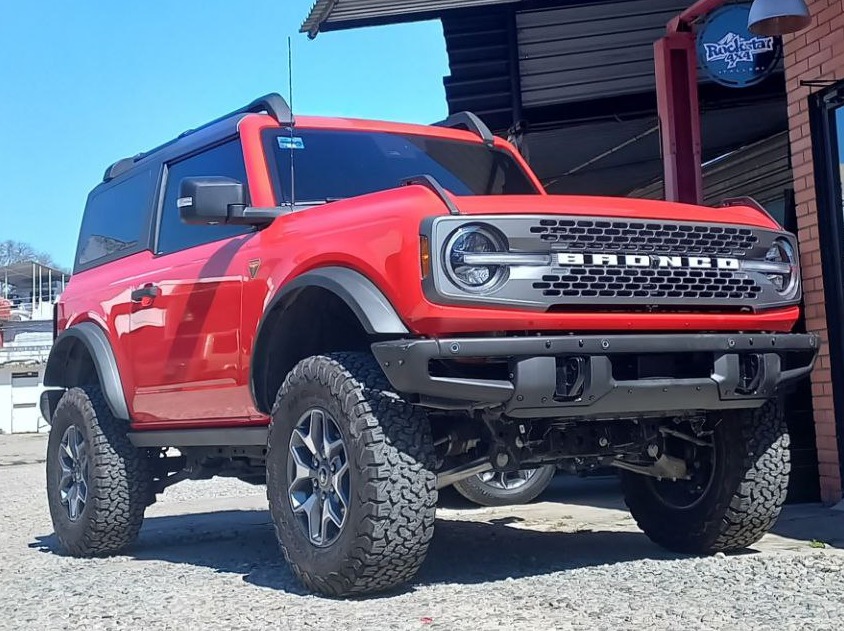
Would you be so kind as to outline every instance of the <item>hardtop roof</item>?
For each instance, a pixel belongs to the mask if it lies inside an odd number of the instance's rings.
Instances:
[[[471,113],[463,112],[430,125],[344,117],[298,116],[294,118],[283,98],[276,94],[269,94],[254,101],[246,106],[194,129],[188,130],[169,141],[152,149],[116,161],[106,169],[102,182],[97,188],[151,163],[166,162],[194,152],[225,139],[236,136],[241,121],[248,116],[262,116],[267,119],[268,126],[276,126],[280,128],[327,129],[357,131],[377,131],[399,134],[422,135],[467,142],[484,143],[490,146],[504,141],[495,138],[483,122]]]

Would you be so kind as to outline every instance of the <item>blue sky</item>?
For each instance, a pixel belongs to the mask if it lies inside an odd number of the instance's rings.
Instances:
[[[297,32],[313,0],[145,0],[141,2],[65,1],[35,2],[0,0],[0,170],[4,182],[0,213],[0,239],[27,241],[65,265],[71,265],[85,197],[112,161],[162,143],[182,131],[233,109],[268,91],[287,93],[287,35],[293,35],[294,63],[294,108],[299,113],[365,117],[428,123],[447,114],[442,79],[448,73],[447,58],[439,21],[320,34],[313,42]]]

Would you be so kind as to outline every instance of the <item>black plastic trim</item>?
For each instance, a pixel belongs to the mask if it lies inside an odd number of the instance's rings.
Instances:
[[[358,272],[348,268],[330,266],[312,270],[299,276],[283,286],[264,313],[269,313],[278,303],[293,292],[311,287],[320,287],[333,293],[343,300],[358,318],[365,331],[369,334],[390,335],[407,335],[408,331],[389,301],[375,284]],[[260,325],[256,340],[260,338]]]
[[[264,426],[254,427],[213,428],[207,429],[157,430],[132,431],[127,435],[134,446],[143,448],[160,447],[200,447],[267,446],[268,428]]]
[[[451,215],[459,215],[460,211],[451,198],[445,189],[433,176],[426,174],[422,174],[400,180],[400,186],[405,186],[418,185],[426,187],[435,193],[443,202]]]
[[[296,123],[289,105],[283,97],[277,93],[270,93],[256,99],[240,110],[235,111],[233,114],[247,113],[258,113],[265,112],[274,118],[280,125],[291,126]],[[220,118],[226,118],[230,114]]]
[[[420,404],[435,408],[454,409],[501,408],[509,417],[588,417],[665,412],[675,410],[709,410],[755,407],[775,395],[778,389],[807,375],[813,368],[819,345],[818,336],[805,334],[667,334],[663,335],[551,336],[484,338],[408,339],[373,343],[371,349],[394,388],[403,394],[418,395]],[[704,378],[669,378],[617,381],[613,379],[609,356],[623,354],[686,354],[693,352],[711,352],[713,359],[711,376]],[[505,358],[511,366],[508,380],[477,379],[431,376],[429,365],[432,360],[452,360],[462,358]],[[588,358],[582,396],[572,402],[555,399],[557,380],[554,357],[576,356]],[[762,359],[759,386],[753,393],[739,393],[739,353],[759,354]],[[781,357],[794,352],[812,352],[812,358],[803,365],[782,371]]]
[[[268,335],[272,332],[266,322],[275,320],[276,309],[284,309],[288,306],[285,301],[293,301],[300,292],[310,288],[320,288],[330,292],[339,298],[352,310],[366,333],[372,336],[397,337],[406,336],[409,332],[386,297],[371,281],[361,274],[348,268],[330,266],[309,271],[284,284],[274,296],[265,309],[257,328],[252,348],[250,371],[250,385],[252,397],[258,409],[263,409],[263,404],[258,394],[256,379],[261,377],[255,373],[257,367],[266,365],[264,354]]]
[[[64,394],[65,390],[61,389],[49,389],[42,392],[39,399],[39,406],[42,416],[48,424],[52,424],[52,418],[59,401]]]
[[[107,182],[132,169],[135,163],[140,157],[143,154],[136,154],[136,156],[123,158],[110,165],[106,170],[103,177],[103,182]]]
[[[70,384],[64,372],[64,354],[73,340],[84,345],[91,357],[96,369],[100,386],[113,415],[118,419],[130,420],[129,413],[115,356],[106,334],[98,325],[88,322],[84,322],[73,326],[60,334],[53,345],[44,374],[44,385],[48,387],[59,387],[66,388],[84,384]]]
[[[120,159],[108,167],[104,173],[103,182],[107,182],[132,169],[135,163],[173,144],[181,139],[231,118],[251,113],[266,113],[275,119],[280,124],[286,126],[293,126],[295,122],[292,112],[288,104],[282,96],[276,93],[270,93],[256,99],[245,106],[210,121],[196,128],[183,132],[176,138],[150,150],[138,154],[134,156]]]
[[[432,124],[435,126],[456,129],[463,129],[479,135],[484,143],[491,148],[494,144],[494,136],[491,131],[483,121],[476,115],[471,112],[464,111],[453,114],[441,121]]]
[[[752,208],[763,214],[783,230],[782,225],[767,210],[763,205],[754,198],[750,196],[740,196],[738,197],[731,197],[725,198],[720,201],[719,207],[725,208],[730,207],[743,206]]]
[[[844,105],[844,81],[840,81],[832,86],[809,97],[814,171],[814,182],[817,201],[818,225],[822,270],[825,292],[825,311],[830,352],[830,364],[834,405],[838,411],[844,406],[844,333],[840,324],[844,315],[844,257],[842,253],[842,236],[844,229],[844,219],[840,194],[842,187],[842,176],[839,166],[844,147],[838,147],[835,111]],[[840,476],[844,480],[844,417],[839,412],[836,416],[836,428]]]

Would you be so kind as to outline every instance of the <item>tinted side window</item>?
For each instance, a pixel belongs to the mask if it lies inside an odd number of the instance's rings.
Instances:
[[[239,140],[232,140],[183,160],[168,165],[167,181],[161,214],[157,252],[163,254],[174,252],[245,233],[251,230],[249,226],[207,225],[191,225],[182,223],[177,205],[181,180],[188,177],[213,176],[222,176],[236,179],[245,185],[247,181],[246,171]]]
[[[80,231],[76,262],[77,267],[90,265],[101,259],[105,262],[143,249],[147,246],[148,234],[147,226],[153,182],[152,172],[144,171],[117,182],[106,188],[92,192],[88,199]]]

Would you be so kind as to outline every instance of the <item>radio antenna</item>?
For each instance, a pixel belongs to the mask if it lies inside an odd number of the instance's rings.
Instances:
[[[293,97],[293,87],[292,38],[288,35],[288,95],[291,117],[289,145],[290,159],[290,208],[292,212],[295,207],[295,185],[294,146],[294,135],[293,122],[295,119],[293,116],[293,108],[294,104]]]

